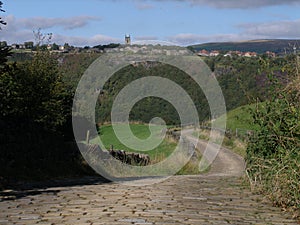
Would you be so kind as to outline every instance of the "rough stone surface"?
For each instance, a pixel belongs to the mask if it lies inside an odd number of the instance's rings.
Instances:
[[[54,187],[32,190],[28,186],[25,191],[15,191],[7,190],[0,193],[0,224],[47,224],[51,225],[58,224],[87,224],[92,225],[109,224],[124,225],[128,224],[143,225],[194,224],[198,225],[219,224],[229,224],[240,225],[244,224],[267,225],[288,225],[297,224],[291,215],[276,208],[262,196],[253,194],[240,178],[243,173],[244,165],[243,159],[226,149],[221,149],[209,172],[205,174],[196,176],[174,176],[162,182],[151,185],[134,187],[118,183],[108,183],[96,178],[88,178],[82,180],[76,185],[60,185],[56,182]],[[155,177],[142,180],[146,184],[151,184]],[[200,142],[198,147],[203,147],[206,143]]]
[[[0,224],[144,224],[236,224],[295,224],[290,215],[273,206],[261,196],[252,194],[238,177],[225,177],[210,175],[201,175],[199,176],[182,176],[172,177],[162,183],[147,186],[133,187],[115,183],[108,183],[67,187],[58,187],[38,190],[35,194],[25,192],[19,197],[13,192],[6,192],[6,198],[2,197],[0,204]]]

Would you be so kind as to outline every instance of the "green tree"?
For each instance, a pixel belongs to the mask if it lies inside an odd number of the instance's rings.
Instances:
[[[22,94],[27,97],[23,103],[22,108],[26,116],[31,117],[35,121],[41,123],[46,127],[53,129],[63,124],[66,118],[64,106],[66,100],[67,94],[59,74],[57,62],[50,54],[47,50],[44,52],[38,52],[34,57],[32,61],[28,63],[25,63],[24,68],[23,75],[21,80]]]
[[[2,8],[3,3],[2,2],[1,0],[0,3],[0,12],[5,12]],[[0,19],[0,24],[2,25],[6,25],[6,22],[2,20],[1,16]],[[1,26],[0,28],[1,30]]]
[[[55,43],[53,43],[52,48],[52,50],[59,50],[59,46]]]
[[[19,72],[16,66],[17,65],[13,65],[9,67],[6,67],[6,70],[1,73],[0,74],[0,118],[16,116],[19,112],[20,107],[19,109],[21,98],[22,100],[20,86],[17,81],[17,79]]]
[[[48,51],[38,51],[32,60],[24,63],[15,64],[10,66],[8,71],[0,75],[0,90],[1,106],[0,113],[2,117],[21,117],[28,121],[33,121],[38,123],[46,129],[52,130],[56,130],[63,125],[70,113],[72,95],[67,91],[66,87],[62,81],[58,68],[57,60],[52,57]]]
[[[7,57],[11,55],[10,48],[6,45],[0,45],[0,68],[2,71],[5,66],[6,61],[7,63]],[[2,25],[6,25],[6,23],[0,16],[0,30],[2,29],[1,26]],[[0,12],[5,12],[2,8],[3,3],[0,0]]]

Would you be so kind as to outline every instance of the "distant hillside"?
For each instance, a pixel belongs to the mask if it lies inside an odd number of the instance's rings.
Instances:
[[[256,40],[240,42],[228,42],[208,43],[190,46],[190,48],[192,48],[197,51],[204,49],[208,51],[216,50],[225,51],[230,51],[228,50],[237,51],[248,52],[248,51],[252,52],[256,52],[260,54],[264,53],[267,51],[275,52],[277,54],[292,53],[293,51],[293,47],[296,46],[298,51],[299,51],[300,45],[300,40],[275,39],[274,40],[270,39],[266,40]]]

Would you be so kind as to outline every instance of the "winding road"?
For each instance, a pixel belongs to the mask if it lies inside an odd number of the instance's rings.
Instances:
[[[252,193],[241,179],[245,165],[244,160],[239,156],[222,147],[211,166],[211,170],[207,173],[195,176],[174,176],[162,182],[151,185],[134,187],[123,185],[119,183],[107,183],[100,179],[94,178],[86,178],[75,184],[57,184],[53,187],[43,188],[32,190],[17,191],[8,190],[0,193],[0,224],[95,224],[112,224],[116,225],[131,224],[141,225],[152,224],[158,225],[177,224],[194,224],[198,225],[217,224],[259,224],[263,225],[270,224],[278,225],[287,224],[298,224],[291,217],[291,215],[272,206],[270,202],[262,196]],[[207,142],[199,141],[198,148],[205,149]],[[191,142],[196,143],[196,139],[190,135],[186,136]],[[216,151],[214,144],[209,146],[208,151]],[[145,182],[150,180],[145,178]]]
[[[227,149],[212,143],[208,143],[207,141],[200,140],[192,135],[194,129],[190,129],[182,131],[182,135],[184,136],[191,142],[200,150],[202,154],[211,164],[209,172],[204,175],[207,176],[226,176],[239,177],[244,174],[245,166],[245,162],[243,158],[235,153]]]

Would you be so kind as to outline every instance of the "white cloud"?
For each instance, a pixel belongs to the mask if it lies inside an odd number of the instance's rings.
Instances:
[[[300,19],[291,21],[286,20],[274,22],[262,23],[251,23],[238,25],[238,28],[242,29],[242,32],[247,35],[253,35],[264,36],[268,38],[299,38],[300,36]]]
[[[140,3],[140,2],[136,4],[136,8],[140,10],[144,10],[153,9],[154,7],[154,5],[146,3]]]
[[[68,43],[75,46],[95,46],[100,44],[119,43],[121,42],[121,40],[116,38],[110,37],[105,35],[97,34],[97,35],[90,37],[69,36],[59,35],[54,35],[53,38],[53,42],[62,44],[64,43]]]
[[[140,41],[144,41],[147,40],[145,41],[154,40],[158,40],[158,37],[152,36],[137,36],[139,37],[134,37],[135,40]]]
[[[242,9],[255,8],[270,6],[280,5],[284,5],[299,4],[299,0],[283,0],[285,1],[279,0],[254,0],[248,1],[250,0],[187,0],[189,1],[193,4],[197,4],[206,5],[218,8],[238,8]]]
[[[97,17],[85,16],[75,16],[77,17],[61,18],[52,18],[38,17],[30,18],[18,19],[17,22],[20,27],[22,27],[30,29],[42,28],[43,29],[54,27],[62,27],[66,30],[70,30],[83,27],[87,25],[90,21],[97,21],[101,20],[101,19]]]
[[[167,37],[168,40],[178,44],[184,46],[196,44],[210,42],[218,42],[237,41],[241,41],[253,39],[258,39],[263,38],[265,37],[253,35],[235,34],[222,34],[204,35],[200,34],[182,33],[183,34],[178,34],[173,36]]]
[[[78,28],[82,27],[92,20],[98,20],[99,18],[92,17],[86,16],[82,16],[67,18],[58,18],[50,19],[38,17],[38,18],[17,19],[15,16],[10,15],[4,18],[8,25],[2,28],[0,40],[6,40],[9,44],[18,43],[22,43],[26,41],[34,41],[33,29],[34,31],[38,28],[47,29],[57,27],[62,27],[67,30]],[[105,44],[115,42],[121,42],[118,39],[104,35],[100,34],[90,37],[69,36],[57,34],[53,34],[52,42],[59,44],[63,44],[67,42],[72,45],[79,46],[89,45],[92,46],[100,44]]]
[[[293,39],[299,39],[300,35],[300,19],[292,21],[285,20],[273,22],[263,23],[253,23],[241,24],[236,27],[241,31],[235,34],[218,34],[206,35],[200,34],[186,33],[178,34],[173,36],[167,37],[168,40],[177,43],[181,45],[188,45],[209,42],[239,41],[251,40],[258,39],[274,39],[278,38]]]
[[[182,2],[184,1],[189,3],[194,6],[197,5],[201,5],[208,6],[216,8],[237,8],[242,9],[257,8],[270,6],[281,5],[287,5],[300,4],[299,0],[250,0],[252,1],[246,0],[174,0],[178,2]],[[175,1],[173,0],[154,0],[157,1]],[[140,0],[140,2],[144,1],[148,1],[146,0]]]
[[[4,19],[7,23],[7,25],[2,27],[1,34],[1,40],[6,40],[10,43],[19,43],[19,40],[26,41],[32,40],[33,38],[33,34],[32,30],[21,27],[19,25],[16,18],[14,16],[10,15],[4,18]]]

